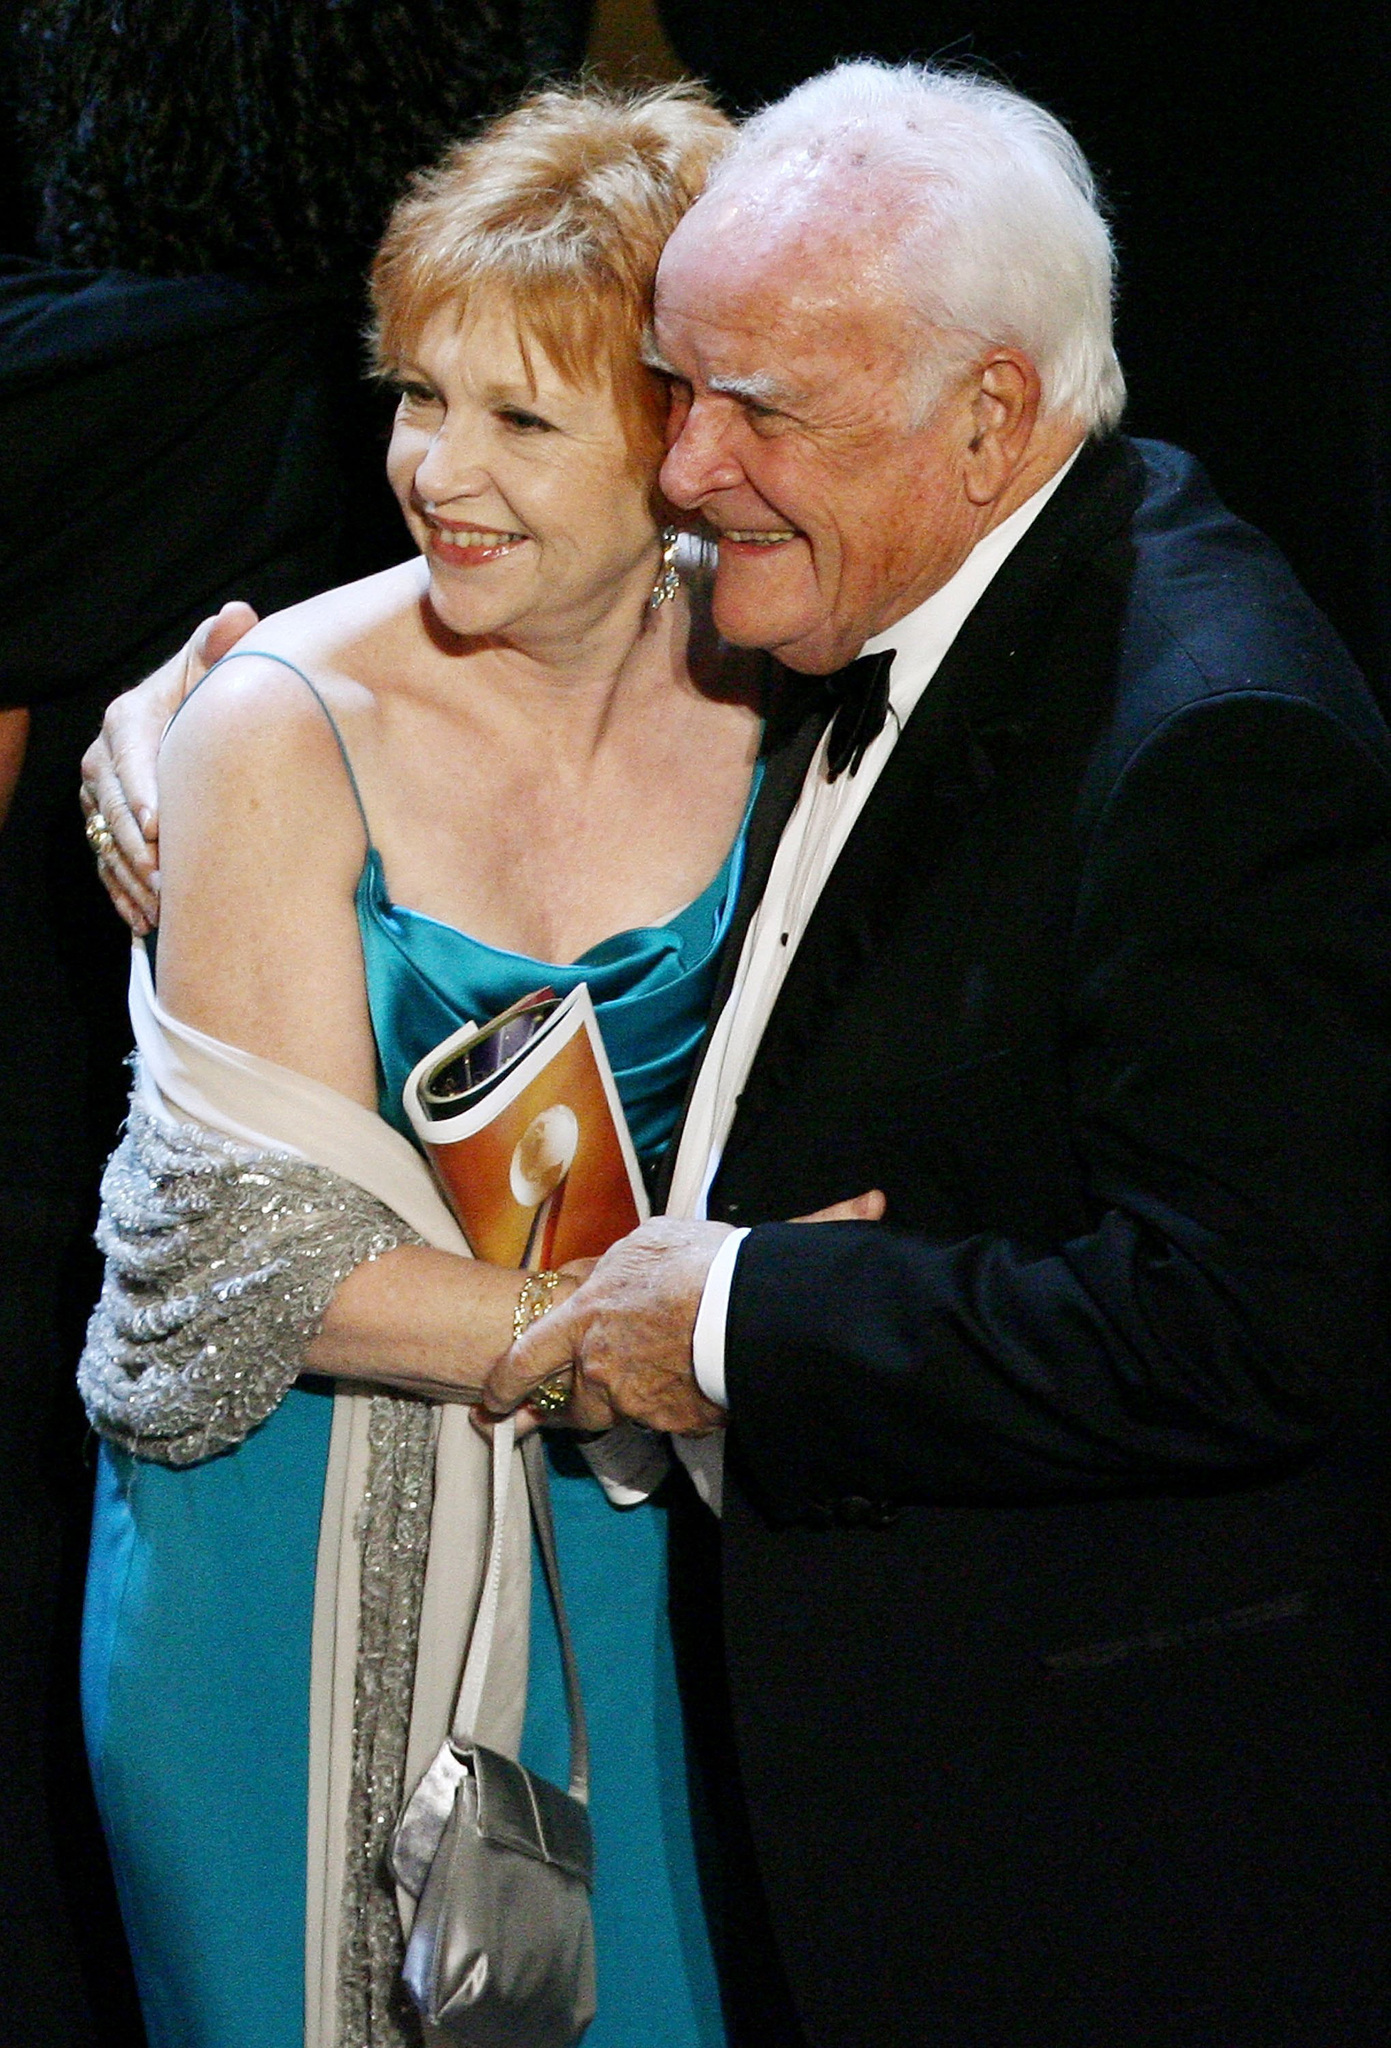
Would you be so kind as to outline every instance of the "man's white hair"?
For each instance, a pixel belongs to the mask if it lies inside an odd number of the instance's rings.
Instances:
[[[783,189],[790,180],[849,195],[869,189],[876,201],[902,210],[894,226],[898,277],[907,301],[933,329],[949,330],[922,369],[930,377],[961,354],[959,341],[968,337],[1021,349],[1041,375],[1043,416],[1068,418],[1089,431],[1116,425],[1124,406],[1124,381],[1112,342],[1113,248],[1086,159],[1064,127],[1043,108],[1007,87],[966,73],[865,60],[845,63],[806,82],[747,122],[707,183],[707,199],[772,179]]]

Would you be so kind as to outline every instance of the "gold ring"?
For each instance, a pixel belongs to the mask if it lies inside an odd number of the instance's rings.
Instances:
[[[574,1390],[574,1374],[572,1366],[567,1366],[549,1376],[532,1389],[528,1399],[529,1404],[537,1413],[545,1415],[557,1414],[567,1407]]]
[[[115,845],[115,839],[101,811],[96,809],[86,820],[85,833],[88,843],[99,862],[109,854]]]

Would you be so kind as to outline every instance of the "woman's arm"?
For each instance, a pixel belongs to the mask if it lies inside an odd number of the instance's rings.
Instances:
[[[377,1072],[353,897],[365,850],[363,830],[332,732],[308,689],[285,670],[246,658],[229,665],[193,696],[172,725],[160,758],[164,906],[158,960],[160,998],[174,1014],[202,1031],[326,1084],[368,1108],[376,1109]],[[512,1272],[423,1247],[401,1247],[359,1267],[339,1285],[307,1356],[308,1365],[344,1378],[383,1381],[444,1397],[470,1394],[509,1344],[520,1281]]]
[[[337,1288],[317,1336],[306,1351],[309,1368],[338,1378],[371,1381],[442,1399],[470,1398],[480,1390],[491,1369],[511,1346],[521,1277],[513,1271],[421,1246],[402,1246],[354,1269]],[[607,1428],[613,1419],[606,1406],[564,1418],[568,1427]],[[565,1300],[579,1281],[563,1274],[553,1294],[553,1304]]]

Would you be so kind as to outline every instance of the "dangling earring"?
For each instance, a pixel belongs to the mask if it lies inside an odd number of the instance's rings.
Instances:
[[[661,567],[649,600],[649,609],[655,610],[678,594],[680,581],[677,565],[678,530],[670,525],[661,529],[662,551]]]

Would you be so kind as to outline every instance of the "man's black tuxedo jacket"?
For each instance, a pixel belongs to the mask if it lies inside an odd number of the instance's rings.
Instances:
[[[1223,510],[1188,457],[1114,438],[1089,448],[993,583],[920,701],[823,894],[750,1073],[711,1199],[711,1216],[757,1226],[878,1185],[889,1197],[885,1224],[756,1228],[738,1258],[729,1316],[724,1621],[741,1768],[776,1933],[808,2035],[817,2048],[1338,2048],[1387,2040],[1387,1798],[1378,1755],[1385,1698],[1384,1470],[1391,1062],[1391,741],[1357,673],[1270,545]],[[817,729],[815,720],[773,747],[751,858],[747,913]]]

